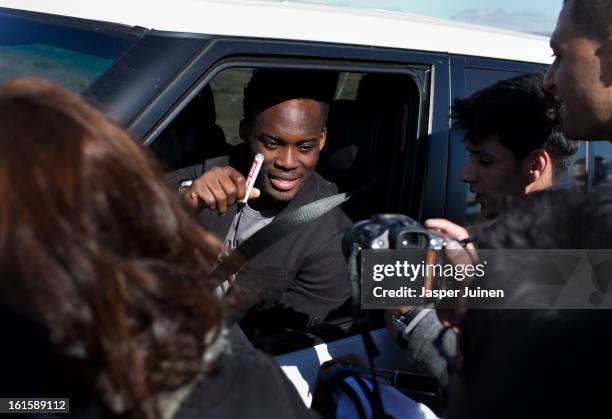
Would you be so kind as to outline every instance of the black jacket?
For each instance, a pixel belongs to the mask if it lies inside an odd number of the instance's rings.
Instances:
[[[320,417],[315,411],[309,410],[301,399],[295,388],[273,358],[254,349],[235,326],[230,331],[229,339],[231,344],[230,350],[220,358],[216,366],[217,372],[199,381],[186,399],[182,402],[173,419],[220,418],[307,418],[311,419]]]
[[[236,325],[229,329],[226,336],[227,346],[223,353],[213,362],[213,370],[199,377],[183,398],[176,394],[167,394],[163,401],[167,408],[170,403],[179,405],[171,419],[282,418],[308,419],[321,418],[317,413],[307,408],[294,386],[273,358],[255,349]],[[75,362],[74,357],[62,357],[50,340],[46,330],[30,319],[0,307],[0,330],[12,334],[0,347],[0,369],[2,376],[0,383],[0,394],[7,397],[70,397],[70,415],[21,415],[21,417],[95,419],[116,419],[123,416],[114,415],[101,403],[99,391],[83,369],[88,366],[81,360]],[[93,372],[99,366],[91,366]]]
[[[341,241],[345,231],[352,223],[340,208],[336,208],[300,230],[279,239],[274,245],[255,256],[248,265],[256,274],[240,274],[234,284],[242,290],[238,307],[230,316],[236,321],[242,320],[243,329],[250,335],[256,326],[260,334],[276,333],[286,329],[297,329],[317,324],[325,320],[331,312],[341,306],[349,298],[349,286],[347,278],[347,266],[341,251]],[[314,172],[293,200],[281,211],[277,217],[309,203],[337,193],[337,187]],[[209,159],[204,164],[181,169],[171,174],[170,179],[176,187],[182,180],[195,179],[211,167],[229,164],[244,174],[249,162],[239,153],[230,157]],[[197,219],[200,224],[220,239],[224,239],[236,214],[236,206],[232,206],[223,217],[214,211],[204,210],[197,214]]]

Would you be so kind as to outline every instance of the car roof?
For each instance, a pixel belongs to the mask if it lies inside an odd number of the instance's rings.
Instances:
[[[360,9],[290,2],[243,0],[115,0],[99,1],[65,0],[0,0],[0,6],[5,7],[123,24],[165,31],[197,33],[216,35],[327,42],[440,52],[473,56],[506,59],[547,64],[551,62],[551,51],[546,37],[480,26],[399,12]]]

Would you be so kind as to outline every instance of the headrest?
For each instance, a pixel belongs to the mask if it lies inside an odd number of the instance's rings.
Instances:
[[[206,124],[214,124],[216,119],[216,112],[213,94],[210,84],[207,84],[192,100],[189,104],[189,112],[190,116],[194,117]]]
[[[364,75],[359,84],[356,98],[358,102],[372,106],[381,106],[387,104],[407,103],[410,99],[414,99],[416,93],[418,98],[418,92],[414,81],[407,74],[389,74],[372,73]]]
[[[334,100],[330,105],[329,117],[327,124],[327,139],[326,144],[321,153],[319,164],[319,171],[324,177],[334,179],[350,170],[356,159],[359,147],[363,144],[365,121],[367,117],[364,113],[360,104],[355,101],[347,100]]]

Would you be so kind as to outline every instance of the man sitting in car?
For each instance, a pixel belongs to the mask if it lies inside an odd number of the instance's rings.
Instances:
[[[256,70],[245,90],[243,102],[243,119],[240,124],[240,136],[244,143],[234,148],[229,156],[209,159],[202,164],[177,171],[171,176],[177,185],[186,180],[193,180],[190,186],[180,189],[185,202],[194,210],[200,224],[223,240],[229,252],[278,217],[304,205],[337,193],[337,188],[315,172],[320,152],[325,145],[329,92],[328,78],[325,73],[290,70],[262,70]],[[238,321],[249,307],[241,323],[245,331],[256,334],[315,325],[325,320],[332,311],[340,307],[349,297],[346,266],[341,249],[342,232],[352,223],[340,208],[336,208],[300,230],[279,238],[277,242],[251,259],[246,270],[238,274],[230,290],[239,288],[238,307],[234,316]],[[253,190],[246,204],[239,203],[246,195],[245,176],[256,153],[264,155],[264,162]],[[253,281],[257,290],[253,294]]]

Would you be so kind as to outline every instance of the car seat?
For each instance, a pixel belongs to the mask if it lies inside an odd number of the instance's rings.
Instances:
[[[356,100],[336,100],[331,103],[327,127],[328,131],[326,145],[322,151],[318,168],[319,174],[336,183],[341,191],[357,191],[364,187],[368,188],[350,199],[342,208],[355,221],[367,218],[374,213],[399,211],[401,206],[398,195],[403,183],[404,171],[411,169],[406,167],[406,155],[415,152],[416,141],[407,141],[407,133],[416,132],[416,123],[418,116],[418,91],[414,82],[409,76],[400,74],[367,74],[360,80]]]
[[[158,154],[169,170],[173,170],[201,163],[206,159],[227,154],[229,147],[225,140],[224,132],[216,123],[216,114],[213,94],[210,85],[206,85],[192,100],[152,145],[153,150]]]

